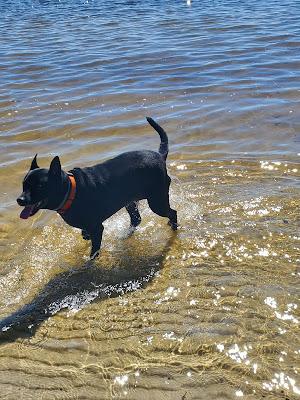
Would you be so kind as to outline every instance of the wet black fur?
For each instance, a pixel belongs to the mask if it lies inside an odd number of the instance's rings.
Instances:
[[[101,245],[103,230],[103,222],[123,207],[128,211],[132,227],[138,226],[141,221],[137,203],[139,200],[146,199],[152,211],[162,217],[168,217],[172,229],[177,229],[177,212],[170,207],[169,200],[169,188],[171,180],[167,173],[166,162],[168,151],[168,139],[164,130],[151,118],[146,118],[150,125],[159,133],[161,140],[159,152],[143,150],[123,153],[117,157],[91,167],[81,168],[75,168],[70,171],[74,176],[76,181],[76,195],[71,207],[66,213],[61,215],[65,222],[74,227],[82,229],[83,238],[92,241],[91,257],[97,255]],[[61,204],[69,189],[69,179],[67,173],[62,170],[59,157],[55,157],[52,161],[49,169],[39,168],[35,156],[32,162],[30,170],[25,177],[23,183],[23,192],[17,200],[19,205],[23,206],[41,203],[36,208],[56,210]]]

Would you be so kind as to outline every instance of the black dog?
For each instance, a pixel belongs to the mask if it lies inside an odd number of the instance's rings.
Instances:
[[[54,157],[49,169],[39,168],[35,156],[31,164],[30,170],[25,177],[23,183],[23,192],[17,199],[18,204],[24,208],[19,217],[26,219],[34,214],[40,209],[56,210],[69,225],[82,229],[82,235],[84,239],[92,241],[91,257],[96,256],[100,248],[103,231],[103,222],[119,210],[125,206],[129,214],[132,228],[138,226],[142,220],[138,211],[137,200],[147,199],[149,206],[153,212],[161,216],[169,218],[169,223],[173,230],[177,230],[177,212],[169,207],[169,188],[171,180],[167,173],[166,166],[166,160],[168,153],[168,140],[166,132],[151,118],[146,118],[150,125],[159,133],[161,141],[159,152],[149,151],[134,151],[124,153],[101,164],[85,168],[75,168],[67,173],[62,170],[59,157]]]

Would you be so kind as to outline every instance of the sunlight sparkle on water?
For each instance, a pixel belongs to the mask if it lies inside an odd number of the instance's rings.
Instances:
[[[264,303],[266,304],[270,307],[275,309],[276,307],[277,309],[277,303],[275,299],[271,297],[267,297],[266,299],[265,297]]]
[[[270,391],[275,390],[283,389],[288,390],[292,390],[294,394],[300,395],[300,389],[296,384],[295,379],[292,378],[282,372],[278,373],[274,373],[274,378],[272,378],[270,382],[264,382],[262,385],[263,389]]]
[[[154,302],[157,304],[161,304],[161,303],[169,300],[173,298],[176,298],[180,292],[180,288],[168,287],[165,292],[163,296]],[[159,296],[158,294],[157,297]]]
[[[237,390],[235,393],[236,396],[238,397],[242,397],[244,395],[242,391],[241,390]]]
[[[128,375],[119,375],[121,376],[116,376],[114,379],[114,383],[120,385],[120,386],[124,386],[128,381],[129,380]]]

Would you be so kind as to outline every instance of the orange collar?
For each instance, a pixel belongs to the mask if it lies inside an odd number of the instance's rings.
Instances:
[[[70,188],[66,199],[64,199],[62,204],[57,210],[57,211],[59,214],[63,214],[67,211],[68,211],[71,206],[76,194],[76,182],[74,176],[70,173],[68,173],[68,177],[70,182],[71,187]]]

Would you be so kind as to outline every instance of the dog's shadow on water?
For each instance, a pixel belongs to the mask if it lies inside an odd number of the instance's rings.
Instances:
[[[34,335],[40,324],[58,312],[63,309],[82,309],[84,305],[95,301],[118,296],[143,288],[152,280],[161,267],[162,263],[174,240],[176,234],[173,234],[167,241],[162,251],[158,255],[141,258],[131,261],[131,258],[126,257],[126,251],[118,266],[109,269],[104,267],[94,265],[94,263],[89,262],[78,268],[78,267],[59,274],[50,280],[43,288],[40,293],[35,296],[32,301],[10,315],[0,321],[0,342],[16,341],[19,338],[29,338]]]

